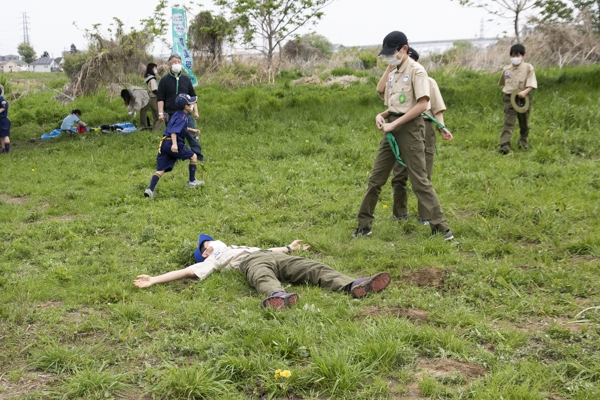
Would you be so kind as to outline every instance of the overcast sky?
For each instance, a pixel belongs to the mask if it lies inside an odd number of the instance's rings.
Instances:
[[[481,9],[466,8],[451,0],[336,0],[324,10],[325,16],[316,26],[304,29],[300,33],[306,33],[312,30],[327,37],[331,42],[351,46],[379,44],[387,33],[394,30],[402,30],[411,42],[433,40],[479,38],[482,19],[484,22],[484,37],[502,36],[504,31],[511,31],[511,22],[507,19],[498,19],[490,23],[490,16]],[[127,27],[138,27],[140,20],[151,16],[158,1],[146,0],[103,0],[99,2],[86,0],[0,0],[0,55],[17,54],[17,47],[24,39],[23,14],[26,13],[29,37],[30,42],[39,57],[46,50],[54,57],[60,57],[63,50],[69,50],[72,43],[79,49],[85,49],[87,43],[83,30],[99,23],[108,28],[114,16],[120,18]],[[192,11],[197,12],[205,9],[216,10],[211,0],[200,0],[202,6],[192,4]],[[168,48],[158,45],[151,51],[155,54],[168,53]]]

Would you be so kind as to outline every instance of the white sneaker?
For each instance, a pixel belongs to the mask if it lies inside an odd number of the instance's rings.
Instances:
[[[187,183],[187,187],[190,188],[196,188],[196,187],[204,184],[204,181],[198,180],[197,179],[192,182],[193,181],[188,181]]]
[[[149,198],[152,199],[154,195],[154,192],[149,188],[147,188],[144,192],[144,196]]]

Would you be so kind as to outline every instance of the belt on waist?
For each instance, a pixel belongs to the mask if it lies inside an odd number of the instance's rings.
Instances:
[[[393,116],[400,117],[406,114],[404,113],[392,113],[391,115]]]
[[[169,141],[173,140],[169,137],[165,136],[163,136],[160,141],[158,149],[158,153],[161,154],[161,150],[162,144],[164,141]]]

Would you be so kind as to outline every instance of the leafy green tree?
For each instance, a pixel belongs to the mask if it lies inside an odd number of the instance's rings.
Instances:
[[[308,24],[315,24],[324,16],[323,9],[334,0],[216,0],[215,4],[229,11],[234,18],[241,31],[243,44],[261,52],[265,56],[269,70],[272,71],[273,58],[276,50],[281,48],[282,42],[289,38],[300,28]]]
[[[48,52],[46,51],[44,51],[41,56],[41,58],[49,58],[50,56]]]
[[[223,53],[223,45],[225,41],[233,36],[234,31],[233,24],[228,21],[222,16],[214,15],[209,11],[202,11],[191,21],[188,31],[188,44],[191,51],[202,54],[208,54],[212,62],[219,64]]]
[[[32,46],[27,43],[22,43],[18,45],[17,53],[22,57],[25,62],[29,64],[33,62],[36,58],[36,53],[33,48]]]
[[[302,59],[306,61],[318,58],[327,58],[331,56],[333,47],[329,40],[323,36],[315,33],[310,33],[289,41],[283,46],[283,54],[290,59]]]
[[[457,0],[461,5],[465,6],[482,8],[491,14],[505,18],[511,18],[513,21],[515,36],[518,43],[521,42],[519,27],[519,20],[524,12],[533,8],[537,5],[538,1],[534,0]],[[512,16],[506,16],[507,11]]]
[[[600,0],[575,0],[571,1],[557,0],[538,0],[536,4],[541,10],[536,20],[542,24],[549,23],[574,23],[581,14],[587,14],[591,19],[595,33],[600,33]]]

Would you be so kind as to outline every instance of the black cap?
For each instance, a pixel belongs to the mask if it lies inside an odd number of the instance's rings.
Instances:
[[[409,46],[407,53],[409,57],[411,57],[414,61],[418,61],[419,59],[419,55],[417,51],[414,48],[410,47]]]
[[[378,55],[391,55],[398,49],[408,44],[407,38],[405,34],[399,31],[394,31],[385,36],[383,41],[383,45],[382,49]]]

